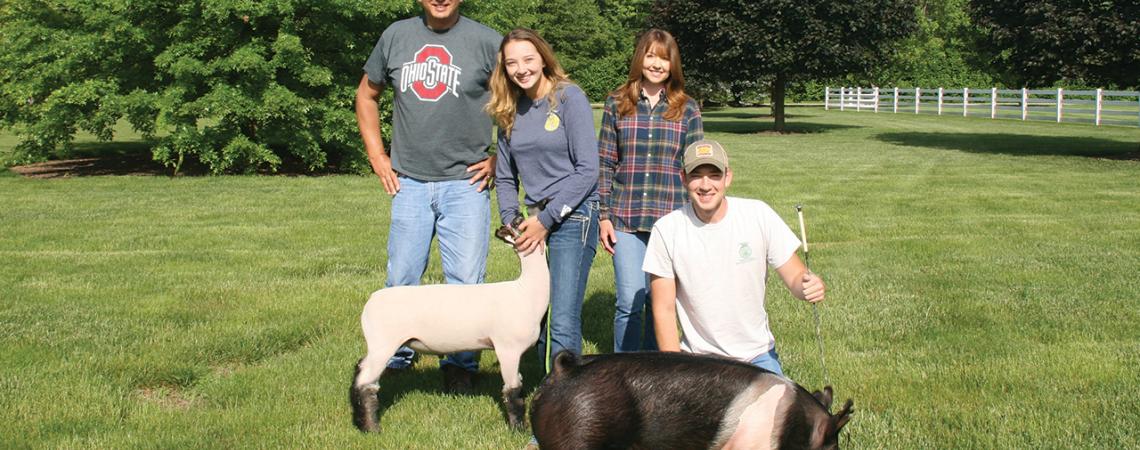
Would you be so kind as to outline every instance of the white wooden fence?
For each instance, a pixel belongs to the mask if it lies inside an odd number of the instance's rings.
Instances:
[[[978,117],[1065,122],[1092,123],[1098,126],[1109,125],[1140,126],[1140,92],[1097,90],[961,88],[957,89],[931,88],[873,88],[825,87],[825,109],[883,112],[909,112],[917,114],[958,115],[965,117]]]

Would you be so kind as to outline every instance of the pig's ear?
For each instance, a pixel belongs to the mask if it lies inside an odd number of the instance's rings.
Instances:
[[[811,394],[823,405],[825,410],[830,411],[830,408],[833,401],[833,391],[831,386],[825,386],[824,391],[816,391]]]
[[[835,426],[834,428],[837,434],[850,419],[853,412],[853,400],[847,399],[842,410],[834,416]]]

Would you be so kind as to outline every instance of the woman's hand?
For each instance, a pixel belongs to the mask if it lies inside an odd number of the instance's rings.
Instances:
[[[615,251],[613,246],[616,245],[616,236],[613,225],[611,220],[607,219],[599,221],[599,236],[602,246],[609,254],[614,255]]]
[[[537,216],[531,216],[522,223],[518,228],[520,233],[516,240],[515,247],[525,255],[530,254],[545,242],[546,237],[548,236],[548,231],[543,224],[539,221]]]

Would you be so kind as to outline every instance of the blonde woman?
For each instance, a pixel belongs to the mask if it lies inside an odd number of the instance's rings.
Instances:
[[[549,44],[532,30],[519,28],[507,33],[500,46],[498,64],[490,79],[491,99],[486,110],[498,124],[498,154],[495,183],[502,223],[510,223],[520,212],[518,197],[520,180],[526,193],[525,202],[531,214],[520,226],[521,235],[515,246],[532,251],[540,245],[547,245],[551,280],[551,310],[545,321],[549,327],[549,343],[545,332],[540,334],[537,349],[548,365],[554,355],[565,349],[581,355],[581,310],[589,273],[598,242],[598,150],[591,108],[583,91],[569,80],[559,64]]]
[[[697,103],[685,93],[679,49],[673,37],[663,30],[650,29],[639,37],[626,83],[611,93],[605,103],[599,141],[600,167],[600,235],[602,246],[613,256],[616,290],[614,325],[614,352],[656,350],[653,326],[647,303],[649,283],[642,264],[653,225],[659,218],[684,205],[686,192],[682,179],[682,154],[686,146],[703,138],[703,125]]]

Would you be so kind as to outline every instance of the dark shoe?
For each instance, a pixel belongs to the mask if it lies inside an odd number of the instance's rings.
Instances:
[[[449,393],[463,395],[469,395],[473,393],[473,377],[474,373],[453,365],[447,364],[441,366],[441,371],[443,375],[444,392]]]
[[[395,367],[391,366],[387,366],[382,373],[381,376],[382,379],[392,377],[394,377],[407,372],[411,370],[411,366]]]

